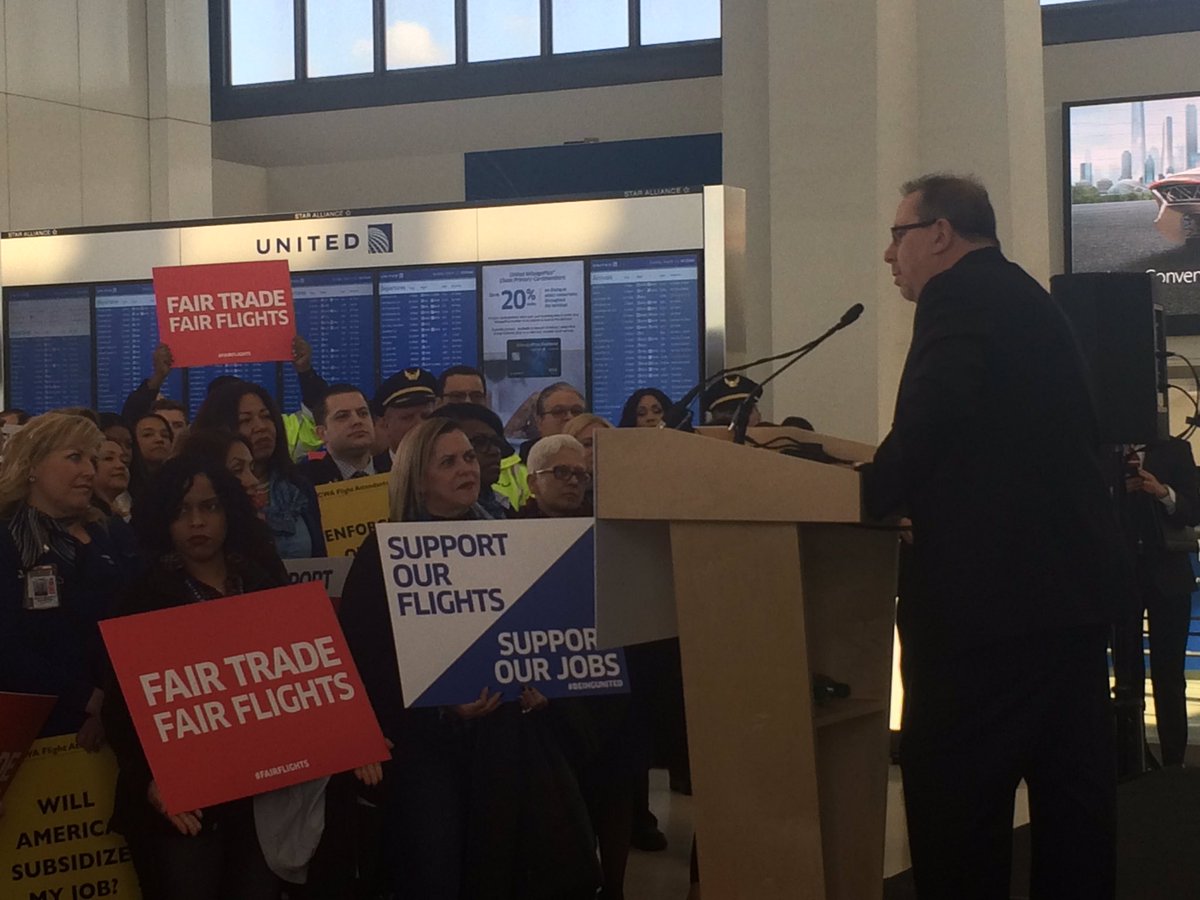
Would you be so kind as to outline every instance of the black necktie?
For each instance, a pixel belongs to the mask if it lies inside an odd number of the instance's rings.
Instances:
[[[352,479],[364,477],[368,477],[368,473],[362,470],[357,470],[349,477]]]

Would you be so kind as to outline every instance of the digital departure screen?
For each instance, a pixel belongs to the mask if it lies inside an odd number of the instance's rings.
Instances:
[[[380,341],[380,378],[385,378],[402,369],[421,366],[437,374],[452,365],[463,364],[477,366],[479,362],[477,291],[477,276],[475,267],[456,267],[411,269],[381,272],[379,277]]]
[[[7,386],[7,405],[36,414],[63,407],[92,405],[93,368],[90,292],[87,287],[73,286],[59,289],[49,288],[6,291],[6,325],[8,337]]]
[[[348,383],[359,387],[369,399],[377,384],[375,349],[376,322],[373,279],[370,272],[292,275],[293,296],[298,333],[312,345],[314,370],[329,384]],[[284,410],[293,411],[301,406],[301,392],[294,366],[284,365]]]
[[[159,342],[155,297],[152,282],[100,285],[95,288],[95,334],[97,405],[99,411],[120,413],[127,397],[151,373],[153,353]],[[160,391],[164,396],[183,402],[183,370],[173,369]]]
[[[591,378],[593,411],[616,423],[623,405],[632,392],[642,387],[658,387],[676,401],[701,379],[701,333],[698,256],[694,253],[592,260],[590,267],[591,303]]]
[[[278,400],[277,383],[277,364],[273,362],[264,363],[242,363],[187,368],[189,418],[193,418],[206,398],[209,382],[221,375],[230,375],[259,385],[265,388],[272,397]],[[285,407],[280,411],[287,413],[296,411]]]

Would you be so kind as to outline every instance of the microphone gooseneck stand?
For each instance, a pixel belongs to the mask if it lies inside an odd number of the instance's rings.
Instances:
[[[765,386],[785,372],[790,367],[801,360],[834,334],[852,324],[860,317],[864,310],[864,305],[859,302],[846,311],[837,323],[817,338],[794,351],[789,351],[793,355],[791,359],[761,382],[748,396],[741,401],[734,413],[729,428],[733,433],[733,442],[737,444],[745,444],[750,412],[761,397]]]

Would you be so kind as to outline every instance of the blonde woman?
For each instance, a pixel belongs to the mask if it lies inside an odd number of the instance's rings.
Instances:
[[[384,785],[388,840],[386,857],[391,861],[394,890],[401,895],[431,900],[457,900],[460,894],[464,848],[467,769],[466,749],[459,724],[436,709],[404,710],[377,537],[371,534],[360,547],[344,586],[340,612],[343,629],[385,737],[394,744],[392,764],[385,764]],[[491,518],[478,505],[480,467],[470,441],[457,423],[436,416],[419,424],[401,441],[389,481],[391,521],[429,521]],[[492,712],[499,704],[501,695],[485,691],[478,702],[456,710],[460,722]]]
[[[599,415],[589,413],[585,413],[569,420],[563,428],[561,433],[573,437],[581,443],[588,452],[589,458],[588,466],[590,471],[591,464],[590,457],[593,445],[595,431],[614,427],[611,422]]]
[[[42,732],[43,736],[75,733],[83,748],[96,751],[104,741],[99,716],[103,699],[104,656],[97,623],[108,614],[115,597],[134,573],[137,563],[111,541],[101,511],[92,504],[97,454],[104,436],[93,422],[79,415],[50,413],[34,418],[9,440],[0,469],[0,690],[52,694],[59,698]]]
[[[394,743],[393,761],[385,766],[386,855],[393,867],[393,888],[400,896],[434,900],[572,900],[595,897],[597,884],[594,843],[578,788],[557,742],[558,715],[548,709],[546,698],[530,687],[503,704],[501,694],[482,684],[477,700],[457,707],[404,709],[378,541],[370,535],[359,550],[344,587],[340,614],[345,635],[384,733]],[[479,464],[470,440],[455,421],[432,417],[409,432],[400,444],[390,478],[391,520],[410,522],[437,522],[490,519],[476,501],[480,484]]]

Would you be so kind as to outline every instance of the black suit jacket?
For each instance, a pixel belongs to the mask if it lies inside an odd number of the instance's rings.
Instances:
[[[314,486],[326,484],[344,480],[336,463],[330,455],[327,453],[318,459],[306,459],[298,465],[299,470]],[[390,455],[386,451],[373,459],[377,474],[382,474],[390,471],[391,465]]]
[[[1142,468],[1175,491],[1175,510],[1170,516],[1161,502],[1145,493],[1128,494],[1122,504],[1122,523],[1146,573],[1159,591],[1168,596],[1189,595],[1195,590],[1195,579],[1187,551],[1167,549],[1163,537],[1163,526],[1180,527],[1200,524],[1200,485],[1190,444],[1175,438],[1147,446]]]
[[[893,427],[863,474],[864,504],[871,515],[907,514],[913,521],[912,580],[897,613],[906,650],[954,653],[995,639],[1111,621],[1119,597],[1133,589],[1131,569],[1122,544],[1114,500],[1103,475],[1097,449],[1095,420],[1079,354],[1067,321],[1041,286],[993,247],[975,251],[927,283],[918,301],[912,342],[901,380]]]

